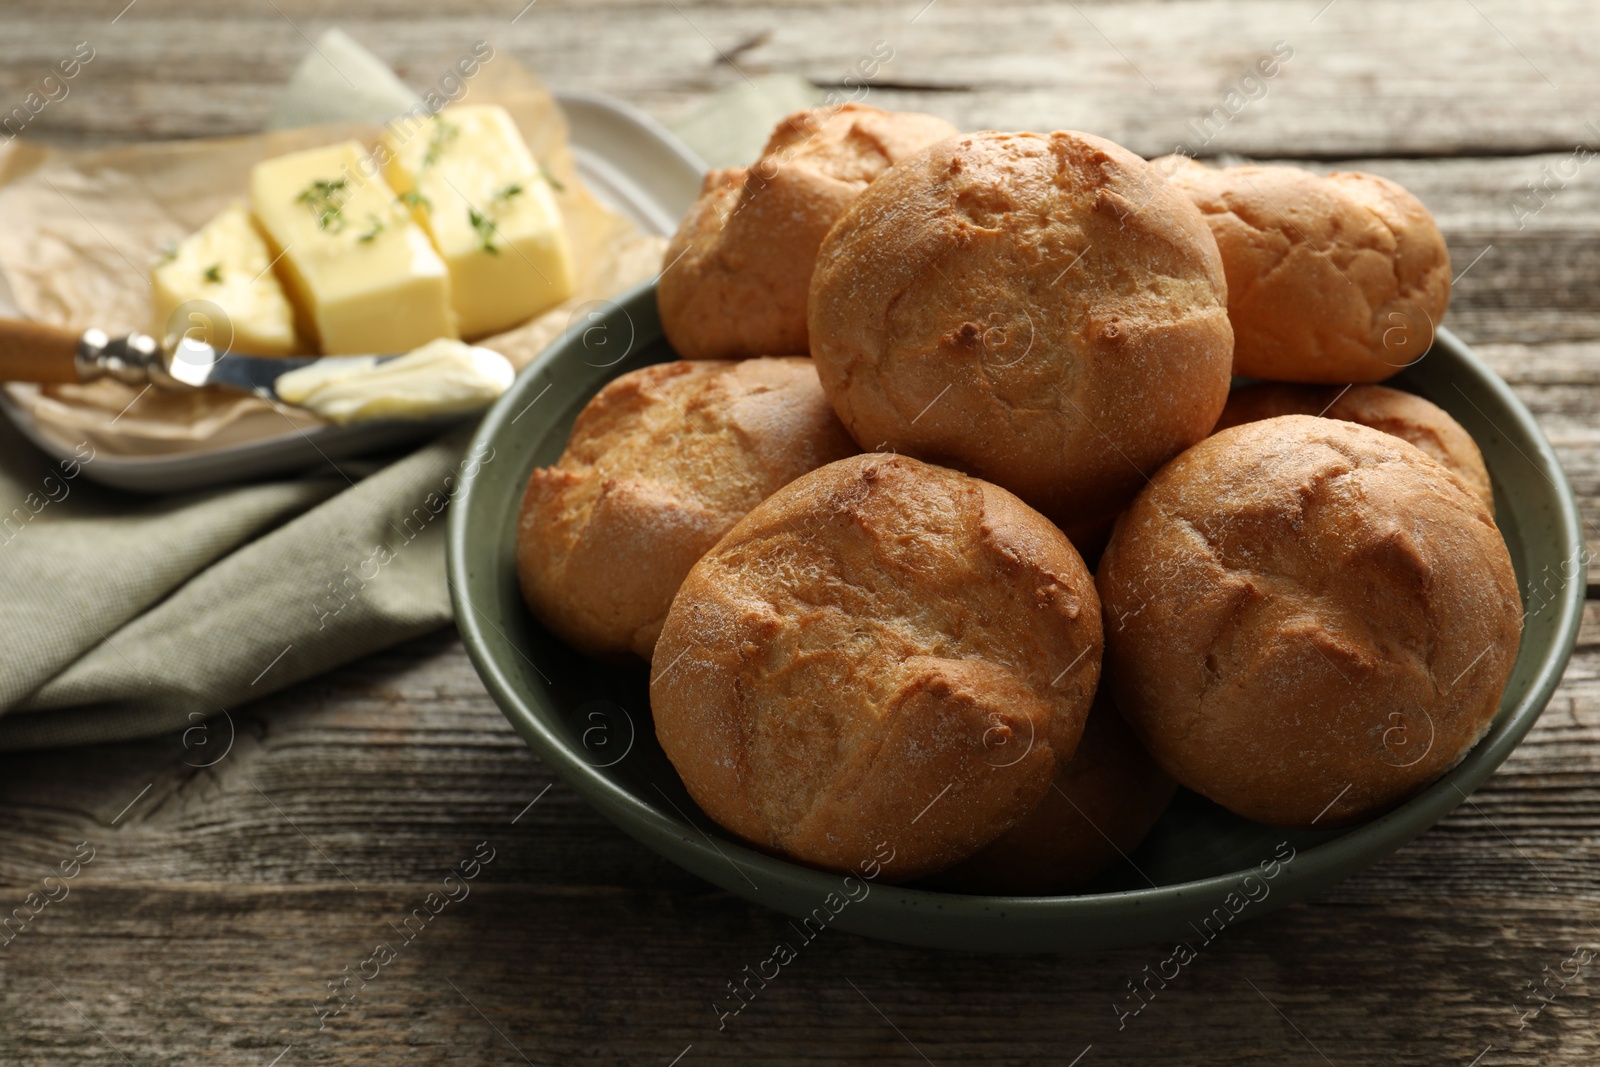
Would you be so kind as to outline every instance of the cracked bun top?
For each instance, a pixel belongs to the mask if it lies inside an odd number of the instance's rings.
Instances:
[[[1210,437],[1165,467],[1117,523],[1096,577],[1105,606],[1108,679],[1118,706],[1158,762],[1181,783],[1249,819],[1278,825],[1332,827],[1383,812],[1455,765],[1489,728],[1520,646],[1521,604],[1507,548],[1480,498],[1459,477],[1406,441],[1355,423],[1292,414],[1240,425]]]
[[[650,692],[657,737],[697,804],[721,825],[758,847],[825,870],[857,870],[887,846],[882,881],[905,881],[964,859],[1024,817],[1042,798],[1060,762],[1073,755],[1097,684],[1102,640],[1099,600],[1081,557],[1058,529],[1003,488],[902,456],[867,453],[833,463],[798,479],[755,508],[693,568],[675,599],[655,651]]]
[[[1228,277],[1228,309],[1235,335],[1234,374],[1271,380],[1318,383],[1378,382],[1426,353],[1449,302],[1451,274],[1446,242],[1427,208],[1397,183],[1363,172],[1339,172],[1323,177],[1295,167],[1246,165],[1213,169],[1182,156],[1165,156],[1151,164],[1194,199],[1214,232]]]
[[[858,451],[828,406],[809,359],[789,357],[741,361],[671,362],[643,367],[612,380],[582,409],[558,464],[534,470],[523,497],[518,528],[517,565],[523,595],[533,613],[557,635],[584,652],[609,658],[649,657],[675,591],[696,560],[756,504],[801,474]]]
[[[1491,516],[1494,512],[1493,489],[1481,452],[1468,432],[1444,410],[1420,396],[1376,384],[1339,387],[1264,383],[1234,389],[1214,432],[1244,423],[1290,414],[1304,414],[1362,424],[1408,441],[1461,477],[1484,504]]]
[[[811,350],[831,401],[856,440],[869,450],[885,447],[962,469],[1007,487],[1079,538],[1120,510],[1162,463],[1208,434],[1227,397],[1232,346],[1222,262],[1210,231],[1192,203],[1138,157],[1107,140],[1081,133],[1003,133],[990,131],[949,137],[903,161],[879,178],[844,214],[823,245],[811,283]]]
[[[925,145],[955,133],[956,127],[934,116],[850,104],[795,112],[777,125],[759,160],[749,167],[710,171],[701,192],[666,249],[657,298],[663,329],[673,348],[684,358],[701,359],[808,353],[806,303],[816,250],[835,221],[879,174]]]

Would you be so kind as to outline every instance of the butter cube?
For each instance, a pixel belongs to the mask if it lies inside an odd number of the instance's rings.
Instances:
[[[569,297],[575,286],[570,246],[551,186],[508,113],[499,106],[476,105],[448,108],[423,121],[407,115],[390,124],[383,145],[385,175],[427,229],[449,269],[454,306],[464,338],[478,338],[511,328]]]
[[[225,208],[198,231],[186,239],[152,269],[152,335],[162,339],[173,333],[207,343],[220,350],[267,356],[285,356],[297,353],[293,310],[271,266],[272,255],[242,203]],[[220,316],[201,305],[177,314],[184,304],[207,301],[222,311]]]
[[[447,270],[423,230],[416,225],[357,141],[294,153],[256,164],[251,175],[251,204],[257,219],[282,258],[278,263],[290,297],[324,354],[403,353],[439,337],[458,338]]]

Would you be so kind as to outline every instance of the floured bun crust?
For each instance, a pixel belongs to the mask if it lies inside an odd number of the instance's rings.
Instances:
[[[522,501],[517,539],[517,565],[523,595],[533,613],[558,636],[583,652],[607,658],[650,657],[676,588],[697,560],[754,506],[799,475],[858,451],[830,409],[809,359],[788,357],[741,361],[671,362],[644,367],[609,382],[580,413],[559,463],[533,471]]]
[[[959,468],[1008,488],[1080,539],[1109,520],[1163,463],[1210,432],[1227,396],[1232,347],[1222,262],[1208,227],[1190,200],[1130,151],[1091,135],[982,132],[945,139],[897,165],[868,188],[827,236],[811,281],[810,348],[829,396],[852,435],[869,451],[884,447]]]
[[[972,857],[935,877],[936,886],[978,893],[1008,895],[1051,895],[1067,892],[1131,855],[1166,809],[1176,791],[1176,783],[1152,759],[1107,697],[1097,695],[1074,757],[1058,768],[1052,787],[1031,813]]]
[[[1182,156],[1166,156],[1151,164],[1195,200],[1215,234],[1227,273],[1228,309],[1235,335],[1234,374],[1271,380],[1318,383],[1376,382],[1385,379],[1426,353],[1449,303],[1451,273],[1446,243],[1427,207],[1397,183],[1363,172],[1340,172],[1323,177],[1295,167],[1246,165],[1214,169]]]
[[[1290,414],[1312,415],[1362,424],[1408,441],[1460,476],[1483,502],[1492,517],[1494,508],[1492,484],[1480,451],[1469,433],[1443,409],[1419,396],[1384,386],[1362,385],[1343,387],[1263,383],[1233,390],[1215,431],[1248,422]]]
[[[693,568],[674,601],[652,659],[651,702],[658,739],[697,804],[723,827],[758,847],[819,868],[844,871],[892,851],[880,879],[893,882],[919,877],[963,859],[1019,821],[1041,801],[1059,764],[1075,750],[1099,676],[1102,624],[1092,579],[1066,536],[1009,492],[954,471],[895,455],[865,454],[836,462],[796,480],[753,510]]]
[[[1285,827],[1336,827],[1389,809],[1456,764],[1490,727],[1521,640],[1521,603],[1506,546],[1481,500],[1459,477],[1406,441],[1355,423],[1293,415],[1239,425],[1210,437],[1169,464],[1119,519],[1096,576],[1106,612],[1107,677],[1119,708],[1158,762],[1180,782],[1246,818]]]
[[[739,358],[765,354],[808,354],[806,303],[816,251],[832,225],[863,190],[894,163],[930,143],[956,133],[956,127],[934,116],[852,105],[795,112],[778,124],[758,161],[749,167],[712,171],[705,176],[702,191],[666,249],[657,293],[663,329],[673,348],[686,359]]]

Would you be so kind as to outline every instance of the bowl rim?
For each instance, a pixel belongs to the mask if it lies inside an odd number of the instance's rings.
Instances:
[[[565,746],[543,722],[491,650],[493,623],[473,598],[468,570],[469,517],[476,499],[476,482],[465,480],[447,518],[446,574],[459,631],[473,664],[497,705],[545,763],[607,818],[646,846],[721,887],[781,911],[767,895],[748,893],[741,883],[753,873],[817,901],[838,889],[840,876],[771,856],[723,834],[713,825],[715,836],[686,815],[681,822],[604,775]],[[1417,795],[1386,814],[1298,851],[1278,879],[1282,904],[1317,891],[1386,856],[1431,827],[1487,780],[1530,730],[1560,682],[1576,642],[1586,594],[1585,582],[1569,580],[1551,606],[1557,613],[1548,653],[1533,667],[1532,681],[1513,708],[1499,712],[1489,731],[1459,763]],[[1110,920],[1112,912],[1133,906],[1154,921],[1161,913],[1190,914],[1196,897],[1221,897],[1257,869],[1245,869],[1177,883],[1107,892],[1048,896],[990,896],[883,885],[871,888],[900,907],[924,912],[981,910],[1026,927]],[[1587,556],[1576,499],[1552,446],[1511,387],[1447,329],[1439,327],[1433,344],[1450,352],[1474,382],[1492,392],[1537,454],[1525,457],[1553,485],[1554,519],[1567,553]],[[522,371],[516,384],[489,410],[474,435],[468,454],[478,454],[507,430],[535,376],[580,339],[582,325],[565,331]],[[613,306],[638,322],[657,323],[654,280],[620,293]],[[950,938],[875,932],[870,925],[840,917],[839,927],[889,939],[926,945],[949,944]],[[1088,937],[1085,944],[1126,942]],[[693,865],[684,862],[684,848],[697,858]],[[1059,950],[1059,945],[1040,945],[1037,950]]]

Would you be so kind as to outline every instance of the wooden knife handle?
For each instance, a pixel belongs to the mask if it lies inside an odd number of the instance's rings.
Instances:
[[[38,323],[0,317],[0,382],[14,381],[53,384],[78,382],[79,378],[74,362],[80,335],[79,331]]]

